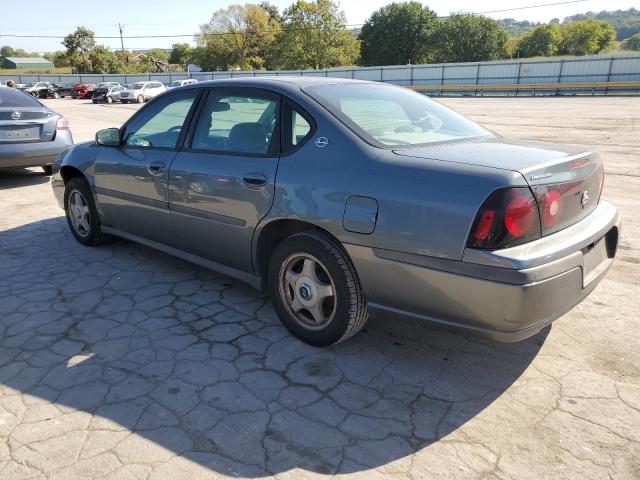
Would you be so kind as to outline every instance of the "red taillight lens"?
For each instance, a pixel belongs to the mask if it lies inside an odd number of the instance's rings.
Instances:
[[[562,202],[563,202],[561,194],[556,190],[551,190],[545,194],[543,207],[542,218],[544,227],[549,227],[554,225],[562,215]]]
[[[69,130],[69,125],[68,120],[64,117],[60,117],[57,121],[56,126],[56,130]]]
[[[482,241],[486,239],[489,235],[494,222],[495,216],[495,211],[490,209],[486,209],[481,213],[480,220],[477,225],[474,232],[474,236],[476,240]]]
[[[539,238],[541,234],[538,206],[529,188],[528,187],[500,189],[492,193],[482,206],[476,217],[467,243],[467,247],[490,249],[504,248],[521,244]]]
[[[518,190],[513,189],[512,197],[507,205],[504,217],[504,224],[508,232],[515,238],[519,238],[529,233],[536,219],[536,205],[535,201],[531,195],[528,197],[524,195]]]

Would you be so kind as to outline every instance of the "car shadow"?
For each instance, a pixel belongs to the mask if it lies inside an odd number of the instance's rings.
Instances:
[[[295,468],[326,474],[361,472],[407,458],[458,429],[490,405],[521,376],[543,344],[547,331],[517,344],[502,344],[433,329],[416,322],[373,319],[359,335],[333,348],[312,348],[291,337],[280,324],[268,300],[239,282],[138,245],[119,240],[98,248],[87,248],[74,241],[62,216],[0,232],[0,392],[10,390],[46,401],[28,401],[28,405],[50,403],[64,409],[92,414],[85,426],[89,437],[100,432],[136,432],[116,445],[109,445],[122,461],[143,463],[155,450],[169,453],[167,463],[188,459],[214,472],[239,477],[254,477],[285,472]],[[43,453],[28,446],[40,423],[20,424],[17,419],[10,433],[27,463]],[[35,417],[44,424],[56,416],[52,413]],[[79,455],[70,443],[68,455]],[[146,441],[144,449],[135,442]]]
[[[5,189],[36,185],[49,182],[49,176],[44,175],[40,169],[17,169],[4,169],[0,170],[0,190]]]

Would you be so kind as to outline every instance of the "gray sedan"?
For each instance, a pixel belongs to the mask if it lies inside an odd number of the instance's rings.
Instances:
[[[483,334],[502,341],[516,341],[535,334],[584,299],[594,289],[612,263],[618,242],[619,220],[616,207],[600,198],[604,179],[603,166],[599,154],[581,147],[504,139],[422,95],[400,87],[376,83],[307,77],[207,81],[159,95],[121,127],[98,131],[96,141],[79,145],[62,154],[54,166],[53,189],[77,241],[96,246],[115,234],[232,276],[270,293],[277,314],[291,333],[309,344],[323,346],[343,341],[361,330],[370,314],[386,318],[407,317]]]
[[[0,168],[30,167],[41,166],[46,174],[51,174],[52,164],[61,152],[73,145],[73,141],[67,120],[59,114],[53,111],[28,94],[15,89],[0,86]]]

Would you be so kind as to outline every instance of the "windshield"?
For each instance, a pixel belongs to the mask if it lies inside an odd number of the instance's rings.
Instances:
[[[182,85],[182,80],[175,80],[177,81],[172,81],[170,84],[170,86],[177,87]]]
[[[491,133],[464,117],[421,94],[399,87],[381,84],[350,83],[309,87],[303,90],[327,108],[368,142],[385,146],[417,145],[438,142],[466,139],[490,135]]]
[[[144,83],[135,83],[129,88],[132,90],[136,90],[143,89],[144,85]]]

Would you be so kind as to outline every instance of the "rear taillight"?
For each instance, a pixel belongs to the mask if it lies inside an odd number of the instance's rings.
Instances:
[[[540,221],[538,206],[528,187],[500,189],[492,193],[482,206],[476,217],[467,243],[467,247],[489,249],[497,249],[522,244],[541,237]]]
[[[64,117],[59,117],[57,121],[56,126],[56,130],[69,130],[69,125],[68,120]]]

